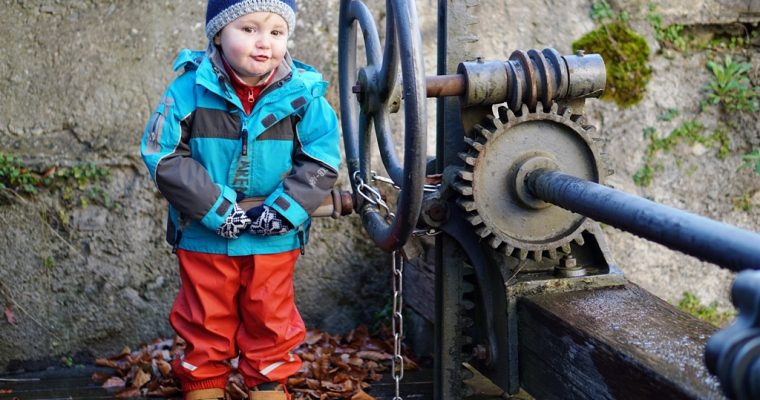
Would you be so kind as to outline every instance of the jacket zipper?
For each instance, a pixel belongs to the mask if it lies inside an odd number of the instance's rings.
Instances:
[[[177,229],[176,233],[176,237],[172,248],[172,254],[176,254],[179,244],[182,238],[182,231],[181,229]]]
[[[300,227],[299,225],[297,232],[297,236],[299,241],[300,249],[300,253],[301,255],[305,255],[305,245],[304,232],[301,225]]]
[[[247,155],[248,145],[248,134],[247,127],[246,129],[244,125],[243,127],[241,137],[242,135],[242,149],[241,153],[242,157]],[[243,125],[245,124],[245,121],[243,121]]]

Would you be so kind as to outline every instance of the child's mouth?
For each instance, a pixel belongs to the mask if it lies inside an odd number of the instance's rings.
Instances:
[[[263,62],[268,60],[270,58],[267,56],[255,56],[252,58],[256,61]]]

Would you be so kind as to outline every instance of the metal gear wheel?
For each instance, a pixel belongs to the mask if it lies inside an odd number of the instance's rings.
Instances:
[[[542,168],[558,170],[600,184],[606,173],[593,134],[596,128],[586,124],[582,115],[573,115],[570,108],[560,108],[555,102],[548,111],[539,103],[536,112],[531,112],[525,104],[516,113],[504,106],[497,107],[497,115],[488,115],[481,124],[475,125],[473,134],[465,139],[469,151],[459,154],[465,163],[454,186],[461,195],[457,202],[467,213],[467,218],[481,238],[492,247],[523,259],[530,257],[540,262],[545,254],[556,261],[562,253],[570,254],[570,241],[583,245],[582,233],[592,222],[587,218],[534,198],[528,191],[524,183],[527,173]]]

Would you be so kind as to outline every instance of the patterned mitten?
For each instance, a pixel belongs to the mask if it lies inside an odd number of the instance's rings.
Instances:
[[[249,228],[249,232],[256,235],[268,236],[279,235],[283,235],[293,228],[291,224],[275,210],[270,207],[265,205],[261,205],[253,208],[246,212],[247,217],[250,219],[251,223]]]
[[[228,216],[223,224],[216,231],[217,234],[228,239],[236,239],[241,232],[245,232],[249,227],[251,223],[251,219],[247,216],[245,211],[235,204],[232,213]]]

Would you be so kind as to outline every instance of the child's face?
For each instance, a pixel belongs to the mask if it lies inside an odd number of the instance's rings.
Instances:
[[[224,27],[214,39],[215,44],[220,45],[227,61],[240,78],[248,85],[254,85],[281,63],[287,50],[287,39],[288,35],[287,22],[278,14],[266,12],[253,12],[240,17]]]

